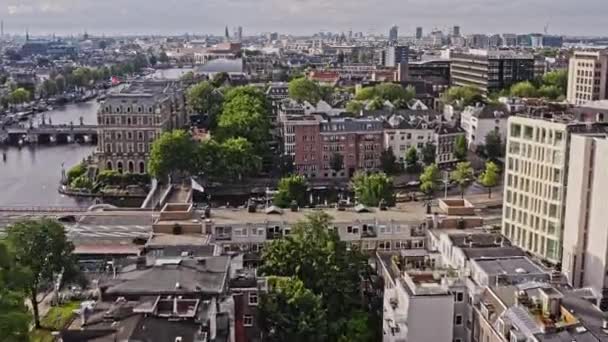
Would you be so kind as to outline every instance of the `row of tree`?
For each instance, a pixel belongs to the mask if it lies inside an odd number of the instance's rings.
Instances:
[[[361,89],[356,93],[354,100],[347,103],[346,110],[351,113],[358,113],[366,107],[371,110],[378,110],[382,109],[387,101],[391,103],[395,108],[402,109],[408,108],[408,104],[416,95],[415,88],[411,86],[404,88],[400,84],[392,83],[382,83],[375,86]]]
[[[297,223],[293,228],[289,236],[272,242],[264,250],[262,257],[263,263],[259,270],[261,274],[268,276],[268,293],[262,296],[259,308],[259,319],[264,341],[274,342],[293,341],[310,341],[365,342],[378,340],[380,319],[378,305],[370,307],[364,298],[361,288],[362,280],[370,272],[364,255],[355,249],[347,248],[345,242],[341,241],[331,222],[331,217],[324,213],[318,213],[307,217],[305,221]]]
[[[433,197],[434,193],[438,190],[442,182],[440,171],[436,164],[433,164],[426,167],[420,177],[420,191],[424,193],[429,198]],[[450,174],[450,180],[458,185],[461,193],[461,197],[464,197],[464,194],[467,188],[474,180],[474,171],[470,162],[460,162]],[[499,184],[500,171],[499,167],[493,161],[487,161],[484,170],[478,179],[479,183],[488,189],[488,194],[490,198],[492,189]]]
[[[545,74],[542,78],[531,81],[527,81],[516,83],[508,90],[508,94],[512,96],[527,98],[546,98],[552,100],[565,99],[568,79],[568,70],[556,70]]]
[[[289,97],[297,101],[302,102],[306,101],[314,105],[316,105],[321,99],[329,103],[333,93],[333,87],[324,85],[320,85],[316,82],[310,80],[305,77],[299,77],[290,81],[288,87]]]

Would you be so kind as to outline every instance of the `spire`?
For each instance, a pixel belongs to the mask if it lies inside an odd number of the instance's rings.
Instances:
[[[26,27],[26,41],[29,41],[29,28]]]
[[[229,30],[227,25],[226,24],[225,31],[225,37],[226,41],[229,41],[230,39]]]

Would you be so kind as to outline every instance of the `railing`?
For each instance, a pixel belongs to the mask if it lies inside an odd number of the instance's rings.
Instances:
[[[7,206],[3,207],[0,207],[0,212],[86,212],[88,208],[74,207],[52,207],[34,206],[30,207],[26,206]]]

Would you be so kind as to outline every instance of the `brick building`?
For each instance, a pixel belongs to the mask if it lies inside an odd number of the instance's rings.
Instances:
[[[383,148],[383,124],[381,119],[373,118],[332,118],[321,115],[310,115],[310,116],[286,117],[284,125],[286,129],[284,137],[285,151],[289,153],[293,153],[296,172],[311,178],[324,178],[349,177],[359,170],[377,170],[380,166],[380,158]],[[335,155],[342,155],[343,167],[338,171],[332,169],[332,161]]]

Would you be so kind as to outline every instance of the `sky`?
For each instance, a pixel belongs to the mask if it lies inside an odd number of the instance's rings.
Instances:
[[[0,19],[4,20],[6,33],[23,33],[27,27],[33,35],[48,34],[76,34],[86,31],[92,34],[169,34],[196,33],[223,35],[224,27],[243,26],[245,35],[272,31],[295,34],[310,34],[321,31],[377,33],[387,34],[390,26],[399,25],[401,36],[413,36],[417,26],[422,26],[426,33],[435,28],[447,30],[454,25],[460,25],[462,34],[477,33],[517,33],[542,32],[547,24],[549,34],[580,35],[608,35],[608,0],[0,0]]]

